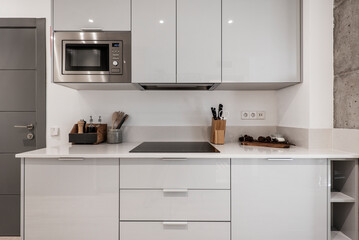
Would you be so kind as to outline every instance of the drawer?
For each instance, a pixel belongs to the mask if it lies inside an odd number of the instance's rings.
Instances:
[[[130,220],[163,221],[167,220],[196,221],[230,221],[230,190],[196,190],[174,189],[165,189],[163,190],[120,190],[120,220]]]
[[[230,159],[120,159],[120,185],[121,189],[151,189],[174,188],[201,189],[230,189]]]
[[[121,232],[120,237],[121,240],[141,240],[145,239],[168,240],[168,239],[175,240],[230,240],[230,222],[161,222],[121,222],[120,225]]]

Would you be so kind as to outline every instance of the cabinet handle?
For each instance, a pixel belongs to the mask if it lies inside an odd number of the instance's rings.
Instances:
[[[188,224],[188,222],[163,222],[163,225],[166,226],[187,226]]]
[[[188,189],[163,189],[163,192],[166,193],[188,193]]]
[[[163,161],[185,161],[188,159],[186,158],[162,158]]]
[[[266,160],[271,161],[292,161],[295,159],[291,158],[269,158]]]
[[[101,28],[81,28],[81,31],[84,31],[87,32],[85,31],[89,32],[87,31],[99,32],[104,30]]]
[[[59,161],[82,161],[85,159],[83,158],[58,158]]]

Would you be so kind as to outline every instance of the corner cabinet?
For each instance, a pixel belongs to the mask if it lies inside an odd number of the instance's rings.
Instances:
[[[70,31],[91,30],[118,31],[130,31],[130,26],[131,0],[104,0],[100,1],[92,0],[53,0],[53,9],[54,31]]]
[[[113,240],[119,240],[119,159],[72,159],[25,159],[22,166],[23,178],[22,200],[23,208],[23,228],[23,238],[27,240],[62,240],[66,239],[89,240],[96,240],[100,239]]]
[[[240,240],[244,239],[259,240],[327,240],[328,230],[327,231],[328,189],[328,170],[327,159],[232,159],[232,240]]]
[[[222,83],[297,83],[301,81],[301,0],[223,0],[222,21],[222,52],[223,56]]]

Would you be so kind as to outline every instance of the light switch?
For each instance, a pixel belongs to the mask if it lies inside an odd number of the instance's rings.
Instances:
[[[53,136],[59,136],[59,128],[57,127],[51,127],[50,130],[50,135]]]

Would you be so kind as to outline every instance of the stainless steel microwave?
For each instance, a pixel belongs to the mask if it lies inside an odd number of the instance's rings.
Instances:
[[[61,83],[131,83],[131,32],[54,32],[54,82]]]

